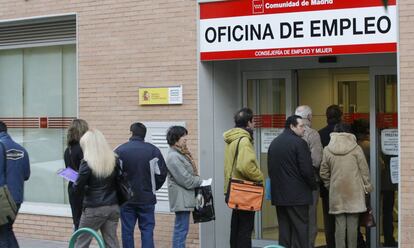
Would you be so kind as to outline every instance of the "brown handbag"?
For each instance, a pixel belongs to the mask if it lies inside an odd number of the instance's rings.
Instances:
[[[374,217],[372,213],[372,209],[369,207],[368,207],[366,212],[361,213],[360,216],[359,221],[360,226],[366,227],[368,228],[375,227],[376,225],[376,223]]]
[[[241,138],[240,138],[237,144],[236,150],[229,181],[225,200],[229,208],[239,210],[256,211],[260,211],[262,207],[263,198],[264,194],[264,188],[262,182],[253,182],[251,181],[232,178],[232,174],[237,160],[239,145]]]

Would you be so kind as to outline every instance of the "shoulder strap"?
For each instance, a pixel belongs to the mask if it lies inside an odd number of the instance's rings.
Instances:
[[[243,137],[242,137],[240,138],[239,138],[236,148],[235,155],[233,161],[232,168],[230,176],[230,180],[232,177],[232,176],[234,169],[235,163],[236,165],[238,155],[239,147],[240,142]]]
[[[4,159],[3,158],[4,162],[4,172],[5,184],[7,184],[7,155],[5,146],[1,141],[0,144],[2,147]]]

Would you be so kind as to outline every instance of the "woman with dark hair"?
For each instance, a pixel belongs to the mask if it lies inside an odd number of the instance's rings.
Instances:
[[[190,213],[196,205],[196,202],[194,188],[198,187],[202,184],[203,180],[199,177],[197,168],[193,158],[187,147],[187,138],[188,130],[181,126],[171,126],[167,133],[167,141],[170,147],[167,157],[166,162],[168,170],[168,188],[170,208],[172,212],[175,212],[175,221],[173,237],[173,248],[184,248],[189,228],[189,221]]]
[[[373,190],[369,177],[369,168],[365,156],[361,147],[357,144],[356,137],[350,133],[350,127],[342,123],[336,124],[329,143],[324,149],[323,158],[320,169],[320,176],[325,186],[329,191],[329,213],[335,216],[335,244],[337,248],[357,248],[357,234],[359,214],[367,211],[365,199],[366,195]]]
[[[64,153],[64,157],[65,167],[67,168],[69,167],[75,171],[78,171],[81,161],[83,158],[83,153],[79,143],[81,138],[88,130],[88,124],[85,120],[81,119],[74,119],[71,123],[68,129],[67,134],[67,147]],[[79,227],[79,223],[81,216],[82,210],[83,192],[75,193],[73,189],[73,183],[69,181],[68,190],[69,202],[71,207],[73,223],[75,232]]]

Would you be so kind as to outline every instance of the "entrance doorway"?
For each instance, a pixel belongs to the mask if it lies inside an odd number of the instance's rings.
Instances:
[[[256,127],[255,138],[255,143],[257,155],[261,169],[267,178],[267,150],[270,143],[283,129],[285,118],[293,113],[296,106],[301,105],[309,105],[313,111],[312,127],[317,130],[323,128],[326,124],[325,110],[329,105],[336,104],[340,106],[343,111],[343,121],[350,124],[361,119],[368,125],[369,132],[366,136],[370,145],[367,157],[370,166],[371,180],[374,186],[374,191],[370,197],[370,204],[377,218],[377,227],[367,231],[361,228],[361,232],[370,247],[396,247],[398,220],[397,188],[398,184],[398,161],[397,156],[398,138],[397,115],[398,107],[396,70],[392,68],[378,68],[362,67],[354,68],[307,69],[298,70],[255,72],[243,73],[244,104],[253,109],[256,115],[255,120]],[[257,213],[254,234],[254,246],[259,247],[274,243],[278,238],[278,225],[275,207],[271,205],[270,200],[265,198],[262,211]],[[316,246],[322,246],[326,244],[325,239],[321,201],[318,203],[318,234],[316,240]]]

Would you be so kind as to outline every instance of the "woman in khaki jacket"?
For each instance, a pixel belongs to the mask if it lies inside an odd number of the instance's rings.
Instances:
[[[348,248],[357,248],[357,231],[359,214],[366,211],[365,196],[373,190],[369,177],[369,170],[362,148],[357,144],[355,136],[350,133],[350,128],[344,124],[340,123],[335,126],[334,133],[332,133],[330,142],[323,152],[323,158],[320,169],[320,176],[326,188],[329,189],[329,213],[335,215],[336,225],[335,238],[336,248],[345,248],[345,237],[347,237]]]

